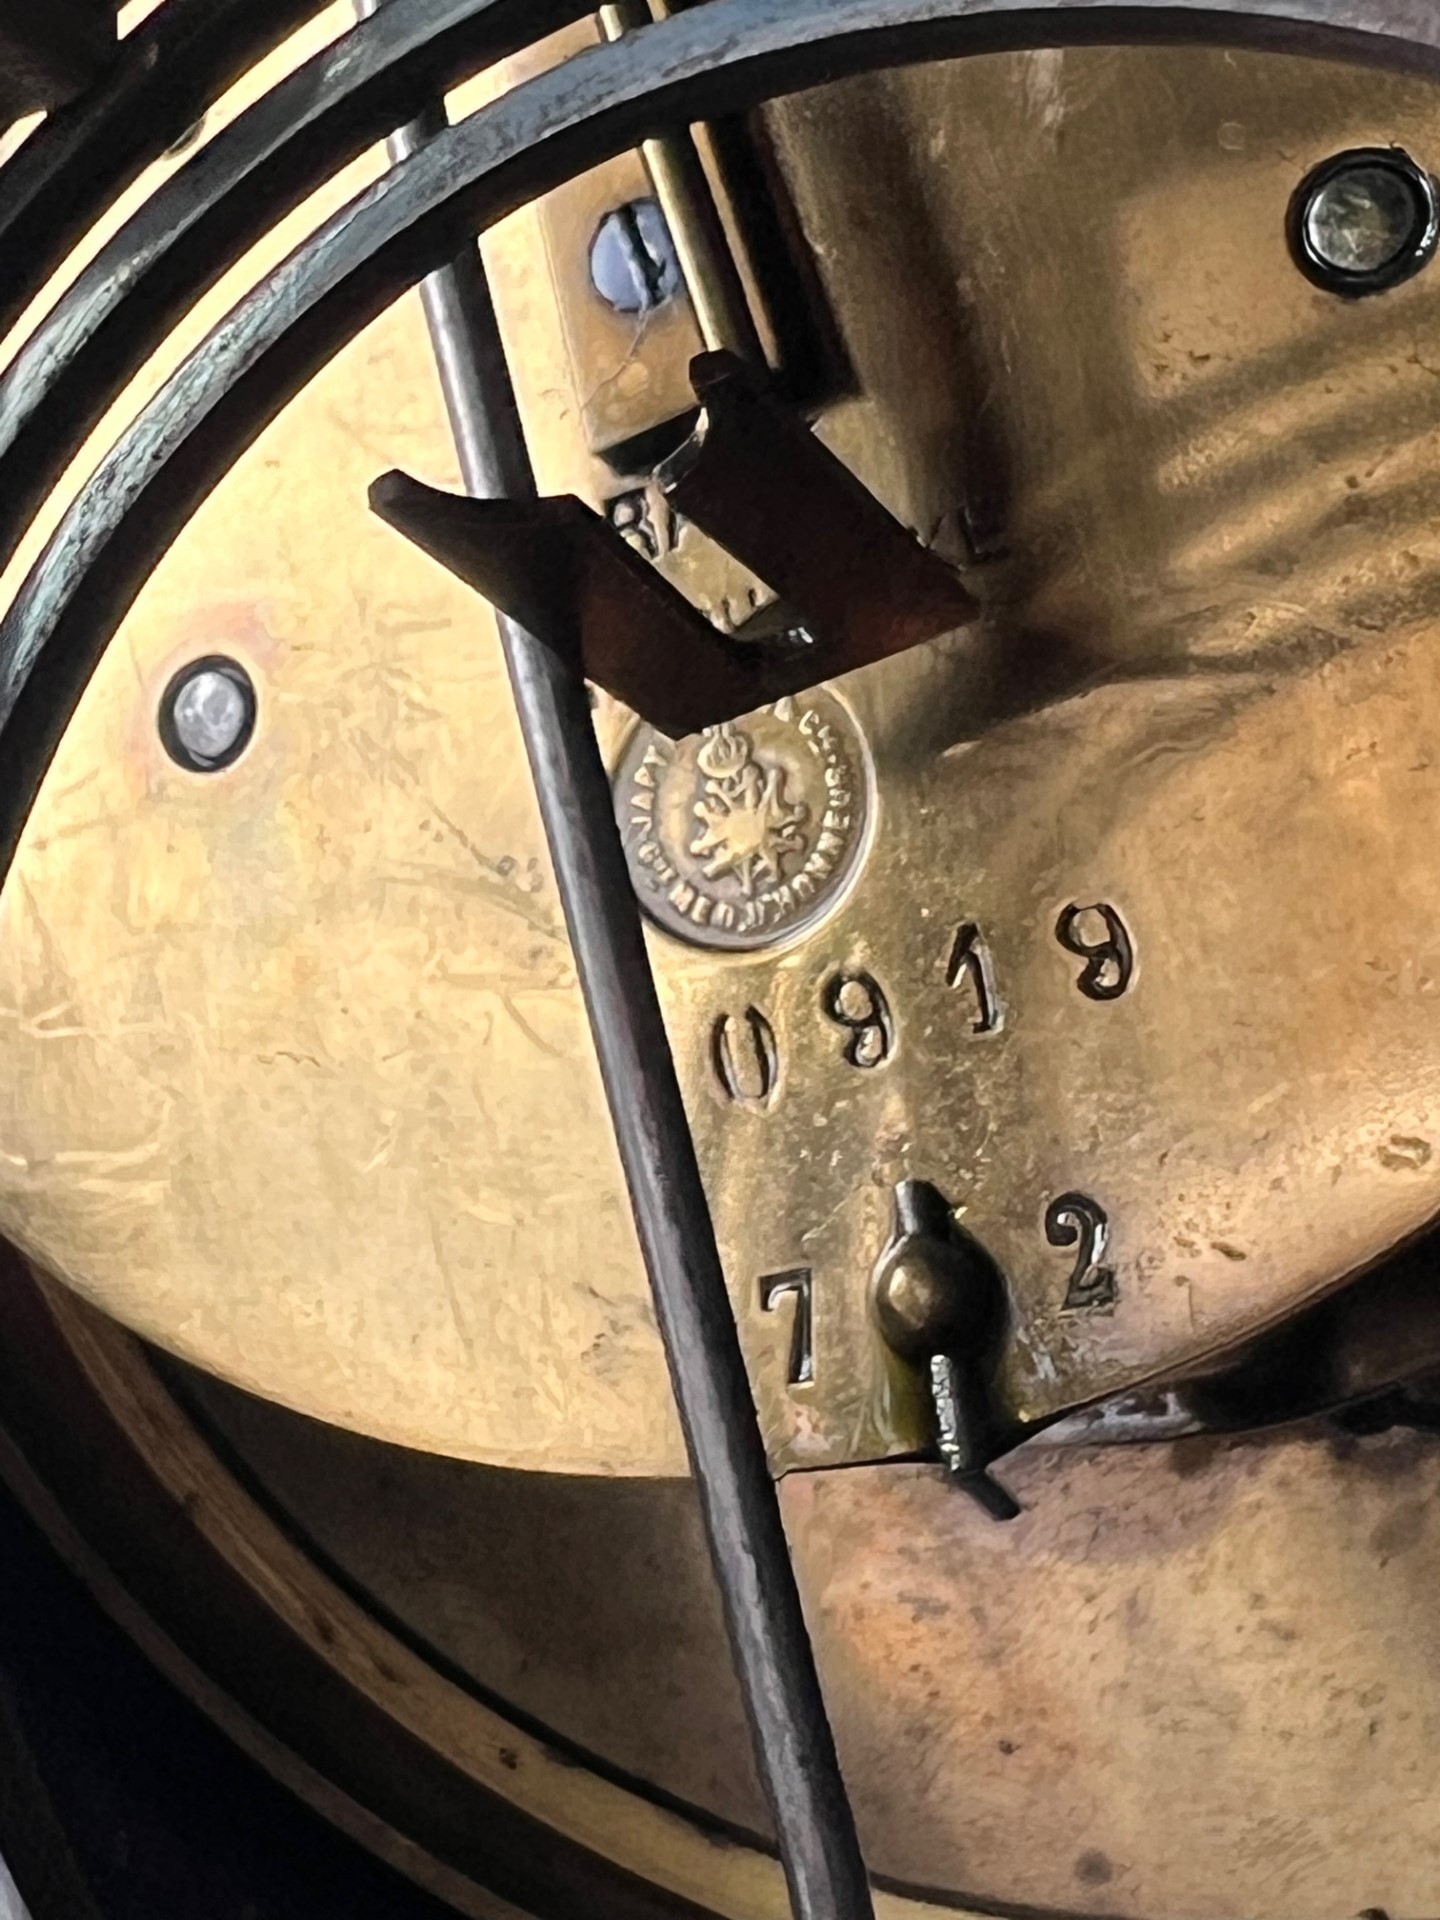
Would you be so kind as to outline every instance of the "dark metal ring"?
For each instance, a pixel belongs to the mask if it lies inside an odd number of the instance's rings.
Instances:
[[[586,15],[592,0],[389,0],[389,4],[283,79],[159,188],[97,254],[25,342],[0,378],[0,569],[9,562],[32,514],[128,379],[165,337],[173,323],[264,231],[340,168],[471,73]]]
[[[6,805],[0,827],[0,874],[8,868],[27,811],[85,682],[149,570],[200,498],[283,405],[332,355],[396,297],[505,214],[672,122],[708,118],[860,71],[936,57],[1059,43],[1208,42],[1362,60],[1440,78],[1440,9],[1428,0],[1077,0],[1046,7],[1033,0],[709,0],[709,4],[634,35],[621,46],[597,47],[536,78],[441,136],[340,211],[226,318],[116,443],[66,515],[0,627],[0,771]]]
[[[162,695],[157,712],[157,730],[170,759],[189,772],[210,774],[225,770],[241,757],[253,738],[259,709],[254,684],[241,664],[225,655],[213,654],[194,659],[173,674]],[[240,720],[231,739],[213,751],[206,751],[187,740],[176,709],[187,686],[208,674],[228,681],[240,701]]]
[[[71,247],[145,167],[159,158],[243,73],[324,5],[325,0],[171,0],[121,42],[104,81],[68,106],[48,115],[6,164],[0,178],[0,333],[8,328],[48,281]]]
[[[1425,169],[1400,148],[1359,148],[1335,154],[1310,171],[1293,194],[1287,216],[1287,231],[1293,257],[1305,277],[1322,290],[1351,300],[1389,291],[1420,272],[1433,258],[1440,243],[1440,186]],[[1311,209],[1328,187],[1356,173],[1378,174],[1399,187],[1409,207],[1408,231],[1398,239],[1390,258],[1367,268],[1343,266],[1321,253],[1311,229]]]

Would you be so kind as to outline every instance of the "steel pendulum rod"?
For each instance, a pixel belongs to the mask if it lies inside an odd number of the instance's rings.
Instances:
[[[500,634],[649,1278],[750,1725],[797,1920],[872,1920],[869,1886],[831,1732],[729,1297],[591,715],[588,691],[580,673],[514,621],[499,617]],[[422,297],[467,490],[478,496],[533,496],[535,482],[479,249],[472,247],[422,284]],[[438,111],[392,138],[392,158],[406,158],[444,123]]]

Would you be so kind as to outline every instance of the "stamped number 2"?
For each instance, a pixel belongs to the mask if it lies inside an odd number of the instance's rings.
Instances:
[[[1105,1210],[1091,1196],[1069,1191],[1052,1201],[1045,1215],[1046,1240],[1054,1247],[1076,1249],[1075,1259],[1062,1308],[1064,1313],[1103,1312],[1112,1309],[1119,1298],[1115,1271],[1104,1263],[1109,1241],[1109,1221]]]

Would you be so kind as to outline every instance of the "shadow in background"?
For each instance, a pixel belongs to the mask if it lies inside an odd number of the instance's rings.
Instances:
[[[443,1920],[452,1911],[414,1889],[291,1798],[180,1696],[103,1614],[4,1491],[0,1493],[0,1846],[34,1920]]]

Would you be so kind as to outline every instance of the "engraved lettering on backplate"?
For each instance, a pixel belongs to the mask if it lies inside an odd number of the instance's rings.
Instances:
[[[717,1017],[711,1031],[711,1056],[718,1083],[732,1102],[750,1107],[769,1108],[776,1094],[780,1075],[779,1048],[774,1028],[763,1009],[750,1004],[739,1021],[729,1011]]]
[[[1071,1191],[1053,1199],[1045,1215],[1046,1240],[1054,1247],[1076,1247],[1076,1255],[1062,1309],[1066,1313],[1110,1312],[1118,1301],[1118,1285],[1114,1271],[1103,1263],[1109,1239],[1109,1222],[1105,1210],[1092,1197]]]
[[[1088,906],[1069,905],[1060,912],[1056,927],[1056,938],[1065,949],[1088,962],[1076,982],[1082,994],[1095,1001],[1109,1001],[1123,997],[1133,978],[1135,965],[1133,943],[1120,913],[1110,904],[1098,903]]]
[[[873,803],[873,772],[858,724],[837,695],[819,688],[675,743],[644,724],[630,736],[614,782],[617,812],[636,889],[648,917],[666,931],[699,946],[736,951],[761,949],[809,930],[834,909],[850,887],[864,858]]]
[[[794,1314],[787,1378],[792,1387],[812,1385],[815,1375],[813,1342],[812,1269],[795,1268],[763,1277],[760,1283],[760,1302],[764,1312],[773,1313],[783,1300],[794,1298]]]
[[[849,1034],[844,1056],[851,1066],[864,1070],[876,1068],[888,1061],[894,1051],[895,1029],[888,1001],[878,982],[867,972],[836,974],[827,981],[823,990],[822,1003],[827,1016]]]
[[[968,989],[973,996],[976,1010],[970,1028],[976,1036],[1002,1031],[1004,1021],[1004,1008],[996,988],[993,959],[989,946],[976,923],[965,923],[958,928],[950,951],[946,972],[947,985],[953,989]]]

